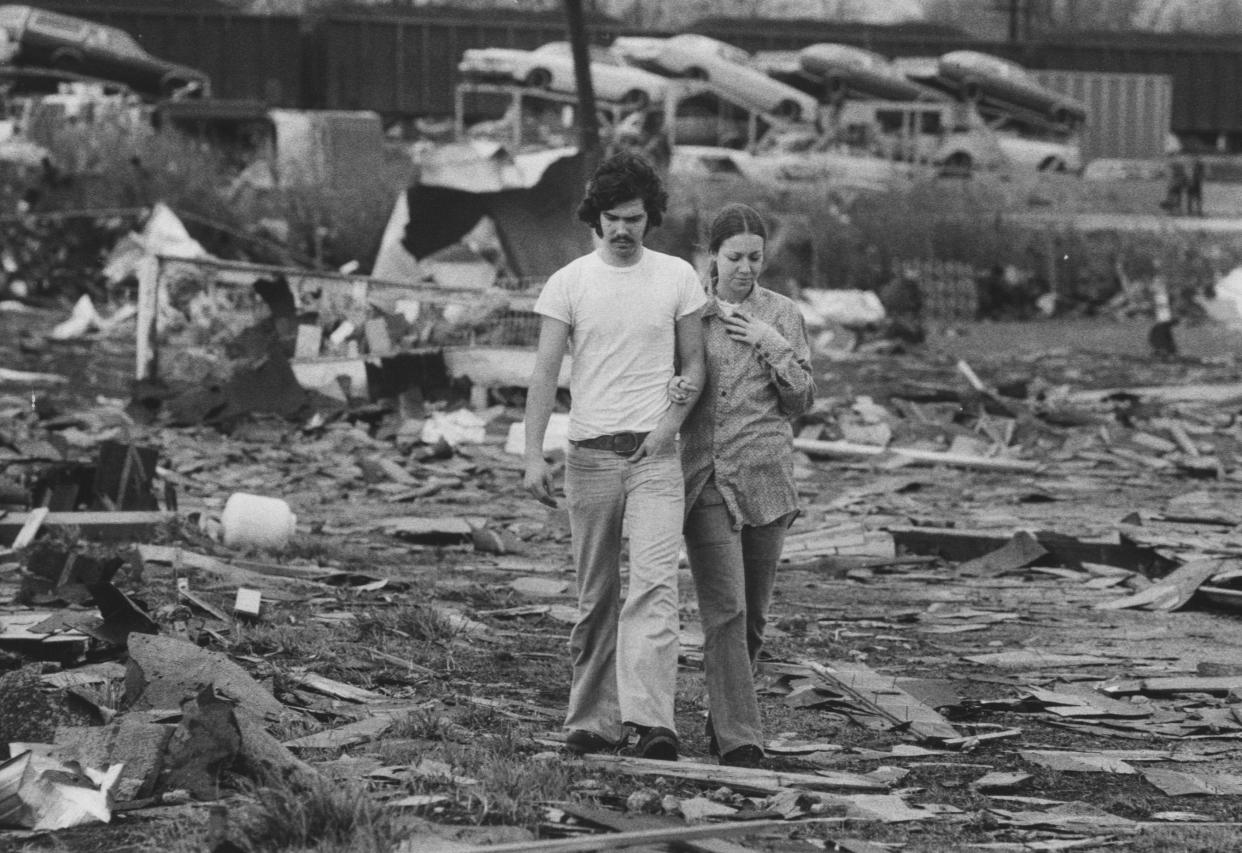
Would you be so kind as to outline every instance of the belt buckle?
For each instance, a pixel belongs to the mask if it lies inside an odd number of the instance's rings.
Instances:
[[[632,432],[616,433],[612,436],[611,449],[616,453],[622,455],[629,455],[635,452],[638,448],[640,444],[637,434]]]

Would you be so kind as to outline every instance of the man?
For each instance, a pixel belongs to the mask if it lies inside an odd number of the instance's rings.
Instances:
[[[554,405],[559,369],[568,342],[572,346],[571,407],[565,486],[579,593],[578,620],[570,635],[573,674],[565,726],[567,748],[577,754],[617,750],[628,742],[630,728],[639,735],[635,752],[645,758],[676,760],[678,749],[673,710],[678,646],[677,570],[684,511],[684,491],[676,435],[698,392],[678,405],[669,404],[667,386],[676,366],[696,389],[703,386],[704,356],[700,313],[707,300],[694,269],[684,260],[643,247],[646,232],[661,223],[668,198],[652,165],[640,155],[623,151],[603,161],[589,181],[577,214],[596,234],[596,250],[569,263],[550,277],[533,309],[542,316],[536,363],[527,398],[524,486],[536,499],[555,507],[549,466],[543,455],[544,434]],[[629,536],[629,585],[622,606],[620,560],[623,522]]]

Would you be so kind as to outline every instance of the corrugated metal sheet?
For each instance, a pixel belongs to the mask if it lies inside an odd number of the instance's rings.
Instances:
[[[1034,71],[1042,85],[1078,99],[1087,105],[1087,120],[1081,134],[1081,151],[1083,163],[1098,158],[1157,158],[1163,156],[1167,137],[1171,129],[1172,103],[1172,80],[1168,75],[1107,73],[1061,70]]]

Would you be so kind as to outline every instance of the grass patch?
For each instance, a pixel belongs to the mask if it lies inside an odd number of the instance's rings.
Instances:
[[[428,759],[442,761],[452,767],[455,775],[474,780],[474,784],[462,784],[443,778],[412,776],[407,783],[408,792],[418,794],[437,794],[449,797],[453,804],[453,817],[460,821],[483,825],[516,825],[532,830],[544,819],[544,807],[547,802],[561,799],[587,771],[573,763],[558,759],[531,761],[528,743],[512,728],[507,728],[481,745],[448,743],[424,755]]]
[[[330,853],[349,851],[353,853],[388,853],[396,843],[398,831],[389,814],[371,798],[364,787],[335,780],[322,779],[309,787],[277,787],[259,788],[249,792],[256,802],[245,810],[237,822],[236,836],[251,853],[273,853],[277,851],[302,850]]]
[[[359,642],[364,642],[389,639],[396,637],[423,642],[447,643],[453,640],[461,629],[437,609],[423,604],[409,604],[393,608],[374,609],[364,614],[359,614],[355,622]]]

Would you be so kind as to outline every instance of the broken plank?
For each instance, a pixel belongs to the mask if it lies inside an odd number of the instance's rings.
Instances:
[[[33,541],[42,527],[50,511],[47,507],[40,507],[27,514],[27,519],[21,528],[11,544],[12,550],[20,550],[29,546]]]
[[[1141,692],[1151,694],[1204,693],[1224,695],[1236,690],[1242,690],[1242,676],[1220,676],[1218,677],[1158,677],[1143,679],[1141,683]]]
[[[1100,402],[1117,395],[1136,396],[1140,398],[1165,402],[1222,402],[1242,397],[1242,383],[1208,384],[1097,389],[1069,393],[1065,399],[1071,403]]]
[[[590,837],[495,844],[459,848],[456,853],[582,853],[656,844],[680,845],[686,841],[706,838],[754,834],[780,828],[792,831],[798,827],[814,823],[838,823],[842,819],[835,818],[813,818],[796,821],[770,820],[745,821],[661,829],[641,830],[619,833],[595,835]]]
[[[387,697],[381,694],[331,679],[312,672],[304,673],[291,673],[289,677],[294,683],[312,690],[334,698],[357,703],[384,701]]]
[[[726,785],[735,789],[770,795],[787,788],[801,788],[825,790],[887,791],[888,785],[863,775],[843,772],[823,771],[817,773],[797,773],[706,764],[686,761],[672,762],[623,756],[587,755],[582,758],[587,765],[630,775],[677,778],[717,785]]]
[[[176,513],[161,511],[84,511],[80,512],[47,512],[42,521],[43,527],[64,526],[78,527],[84,537],[100,539],[126,539],[149,534],[157,527],[170,521],[176,517]],[[29,513],[13,513],[0,517],[0,542],[12,543],[36,511]]]
[[[885,447],[842,441],[829,441],[794,438],[794,448],[813,456],[837,457],[880,456],[890,455],[915,462],[1008,472],[1034,472],[1040,469],[1040,462],[994,457],[986,457],[967,454],[896,447]]]
[[[832,689],[842,693],[888,720],[897,728],[904,728],[923,739],[952,740],[962,736],[943,716],[898,686],[894,677],[879,673],[860,663],[834,663],[830,668],[813,661],[805,665]]]
[[[556,805],[560,810],[581,821],[616,832],[637,831],[679,827],[685,825],[681,820],[672,817],[642,814],[624,814],[599,806],[581,802],[563,802]],[[687,840],[679,842],[678,848],[689,853],[745,853],[749,849],[727,841],[713,838],[696,841]]]
[[[1083,563],[1098,563],[1140,571],[1153,567],[1172,569],[1175,563],[1152,549],[1129,542],[1079,539],[1045,531],[1033,531],[1034,539],[1049,552],[1049,557],[1040,559],[1035,563],[1079,565]],[[1011,540],[1011,535],[984,529],[952,528],[896,525],[885,528],[893,537],[899,551],[912,554],[936,555],[953,562],[963,562],[982,557],[1001,548]]]
[[[1237,562],[1225,559],[1199,559],[1185,564],[1149,587],[1137,593],[1095,605],[1095,609],[1108,610],[1145,606],[1150,610],[1176,611],[1189,602],[1204,582]]]
[[[318,732],[284,742],[283,746],[292,749],[342,749],[375,740],[394,724],[395,718],[394,714],[379,714],[336,728]]]

